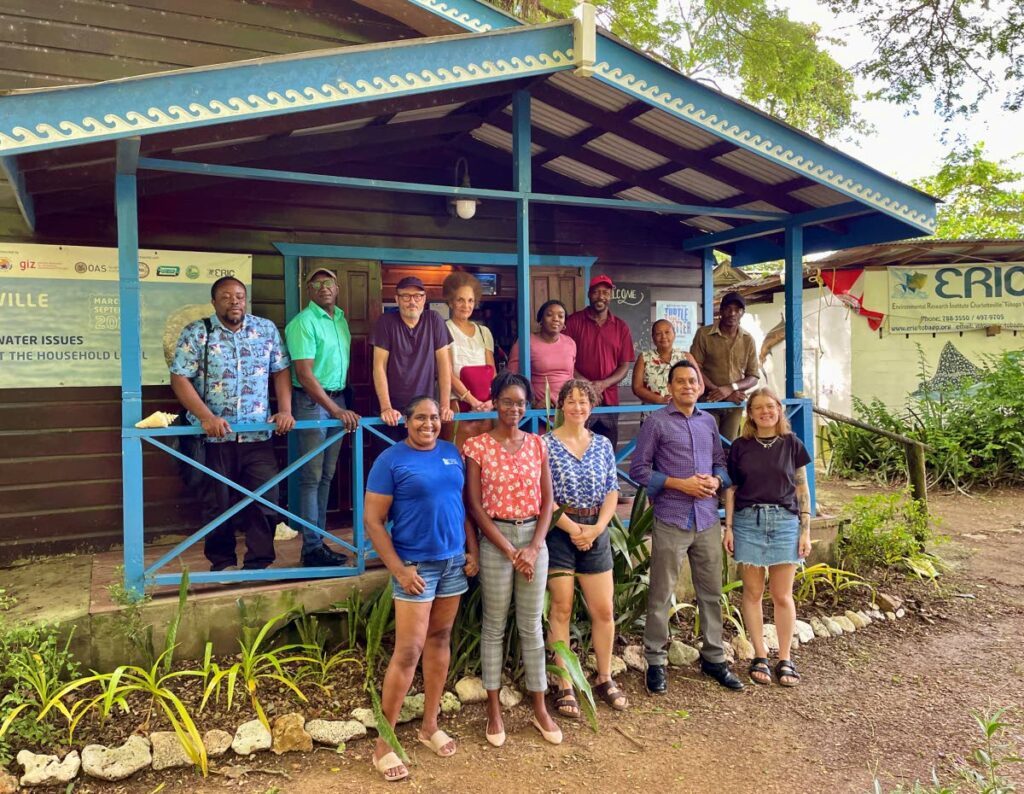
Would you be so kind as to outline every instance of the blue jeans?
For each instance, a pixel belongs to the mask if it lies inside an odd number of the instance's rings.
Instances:
[[[332,444],[301,467],[298,472],[299,495],[298,516],[325,530],[327,507],[331,484],[334,476],[341,446],[340,438],[344,432],[338,428],[311,428],[295,431],[298,436],[298,450],[301,457],[325,440],[328,431],[339,437],[339,441]],[[328,420],[332,417],[304,391],[294,390],[293,395],[293,414],[296,420]],[[314,552],[323,545],[323,537],[302,526],[302,555]],[[335,401],[340,407],[345,408],[344,399],[339,394]]]

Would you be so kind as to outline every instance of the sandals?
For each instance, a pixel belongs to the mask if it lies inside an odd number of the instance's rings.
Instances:
[[[629,704],[623,692],[617,685],[612,678],[600,684],[595,684],[592,691],[599,696],[608,706],[617,711],[623,711],[627,709]]]
[[[772,684],[772,675],[768,659],[763,657],[756,657],[751,661],[748,672],[749,677],[753,683],[766,686]],[[765,677],[763,678],[755,677],[755,673]]]
[[[775,667],[775,674],[780,686],[789,687],[794,687],[798,685],[800,680],[800,676],[791,660],[780,660]],[[788,682],[782,680],[785,678],[792,679]]]
[[[373,758],[372,761],[374,767],[384,778],[387,782],[395,782],[406,778],[410,775],[408,769],[395,752],[390,751],[379,759]],[[393,770],[402,770],[395,774],[389,775]]]
[[[561,716],[573,719],[579,719],[580,715],[580,711],[579,704],[575,696],[573,688],[571,686],[567,688],[557,690],[555,694],[555,706],[558,713]]]
[[[439,729],[433,733],[429,739],[425,739],[421,736],[417,734],[417,738],[420,743],[430,749],[437,757],[446,758],[452,756],[457,752],[457,748],[453,739],[444,731]],[[452,745],[452,749],[446,753],[443,749],[449,745]]]

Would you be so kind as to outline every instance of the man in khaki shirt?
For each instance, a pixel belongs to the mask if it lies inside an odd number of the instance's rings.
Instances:
[[[729,292],[721,299],[718,322],[697,329],[690,351],[700,368],[704,378],[705,389],[702,402],[732,402],[739,406],[745,401],[747,392],[757,384],[759,367],[755,341],[751,335],[740,328],[740,320],[745,311],[745,301],[738,292]],[[731,441],[738,437],[742,416],[742,409],[712,409],[722,435]]]

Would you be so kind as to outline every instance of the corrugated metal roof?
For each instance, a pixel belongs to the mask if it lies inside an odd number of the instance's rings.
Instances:
[[[476,140],[480,141],[489,145],[507,152],[512,152],[513,146],[513,141],[512,134],[492,125],[485,124],[471,132],[471,136]],[[531,154],[535,155],[544,151],[543,147],[537,144],[531,144]]]
[[[639,187],[634,187],[615,193],[617,197],[628,200],[639,201],[665,203],[672,203],[671,200]]]
[[[216,141],[176,147],[171,150],[175,154],[219,148],[225,146],[231,146],[262,141],[268,138],[264,135],[257,135],[234,139],[227,141],[220,140]],[[365,125],[370,120],[363,120],[361,124]],[[75,163],[76,166],[83,165],[80,163]]]
[[[632,103],[632,99],[624,93],[602,83],[595,79],[578,77],[568,72],[560,72],[552,75],[547,79],[559,88],[568,92],[606,110],[617,111]]]
[[[373,116],[365,118],[354,119],[336,123],[305,128],[297,129],[290,133],[293,137],[343,131],[362,128],[374,120]]]
[[[540,128],[564,138],[570,137],[588,128],[590,125],[573,116],[536,99],[531,100],[531,122]],[[511,115],[511,107],[507,107],[504,112]]]
[[[685,169],[661,178],[667,183],[674,186],[705,197],[710,201],[719,201],[741,194],[739,190],[698,172],[692,169]]]
[[[683,221],[687,225],[708,232],[716,232],[727,231],[733,228],[730,224],[707,216],[699,216]]]
[[[780,213],[784,214],[786,212],[770,202],[761,200],[746,202],[737,206],[737,208]]]
[[[716,158],[715,161],[734,170],[768,184],[778,184],[794,179],[796,174],[772,163],[744,149],[736,149]]]
[[[658,167],[668,162],[668,159],[613,133],[606,133],[587,143],[585,147],[615,160],[637,170],[647,170]]]
[[[396,124],[410,121],[444,117],[465,104],[461,102],[444,105],[399,112],[389,121],[389,124]]]
[[[717,143],[719,139],[694,126],[673,117],[659,110],[652,110],[632,120],[632,123],[658,135],[684,148],[696,150],[702,149]]]
[[[544,164],[544,167],[589,186],[596,187],[603,187],[618,181],[615,177],[597,169],[567,157],[562,156]]]
[[[823,185],[814,185],[790,192],[790,195],[795,198],[817,207],[831,206],[849,201],[849,199],[841,194]]]

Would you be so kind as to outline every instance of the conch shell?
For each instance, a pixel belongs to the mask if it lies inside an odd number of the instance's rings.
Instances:
[[[179,415],[160,411],[156,411],[135,424],[135,428],[165,428],[171,426]]]

